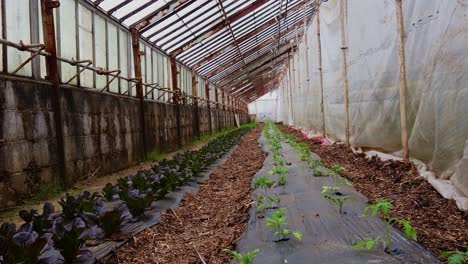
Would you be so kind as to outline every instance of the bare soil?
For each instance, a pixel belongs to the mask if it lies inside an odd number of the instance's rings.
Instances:
[[[336,144],[328,146],[321,145],[312,139],[305,139],[300,131],[294,130],[283,125],[279,127],[284,134],[292,134],[301,142],[305,143],[310,147],[311,151],[319,155],[324,163],[329,167],[336,163],[346,167],[346,171],[340,175],[351,181],[356,189],[369,198],[371,204],[380,199],[385,198],[391,201],[396,207],[392,216],[409,220],[416,229],[419,242],[437,256],[444,251],[451,251],[457,249],[464,250],[468,245],[468,215],[458,209],[454,201],[445,199],[423,178],[419,175],[415,166],[410,162],[388,160],[383,162],[377,156],[367,159],[364,153],[354,153],[348,145]]]
[[[226,248],[233,249],[237,241],[242,237],[247,225],[251,203],[250,191],[252,178],[263,165],[266,154],[259,146],[258,141],[262,127],[258,127],[247,134],[241,141],[239,146],[225,163],[221,165],[210,175],[209,179],[201,183],[200,190],[196,193],[187,193],[181,203],[179,208],[169,210],[163,213],[159,225],[149,228],[137,235],[127,244],[103,261],[103,263],[208,263],[229,263],[233,258],[222,250]]]

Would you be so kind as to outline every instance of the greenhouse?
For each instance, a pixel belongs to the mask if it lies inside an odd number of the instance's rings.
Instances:
[[[379,263],[468,264],[468,0],[0,0],[0,263],[11,264],[119,263],[196,264]]]

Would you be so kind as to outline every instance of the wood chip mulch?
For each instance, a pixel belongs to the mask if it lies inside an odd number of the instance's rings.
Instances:
[[[301,132],[290,129],[285,126],[279,126],[283,133],[292,134],[300,141],[305,143],[310,147],[311,151],[319,155],[324,163],[329,167],[336,163],[345,166],[346,170],[342,175],[352,182],[357,190],[369,198],[370,202],[373,203],[380,199],[385,198],[393,202],[396,207],[393,217],[408,219],[416,229],[419,242],[437,256],[442,252],[458,249],[463,251],[468,245],[468,214],[459,210],[454,201],[445,199],[423,178],[419,175],[415,166],[411,162],[395,161],[383,161],[375,156],[369,160],[363,153],[353,153],[348,146],[341,144],[336,144],[329,146],[318,145],[313,139],[304,139]]]
[[[229,263],[233,257],[221,251],[226,248],[233,249],[235,244],[242,236],[246,228],[251,204],[250,190],[252,178],[262,166],[266,155],[259,146],[258,141],[261,131],[261,127],[257,127],[246,135],[241,141],[239,146],[228,160],[214,171],[207,181],[201,183],[200,190],[196,193],[187,193],[177,209],[171,209],[162,214],[160,225],[147,229],[134,237],[134,239],[102,262],[107,263],[211,263]]]

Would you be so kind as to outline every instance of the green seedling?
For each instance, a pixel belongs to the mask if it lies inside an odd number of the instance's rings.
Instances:
[[[263,195],[259,195],[257,199],[258,204],[257,208],[257,212],[268,208],[273,208],[273,203],[279,203],[279,197],[274,197],[269,195],[268,190],[269,189],[273,187],[274,183],[274,182],[270,180],[267,176],[261,176],[254,180],[254,187],[255,189],[259,188],[263,189],[263,190],[265,194]],[[266,199],[270,206],[267,207],[265,203]]]
[[[328,193],[334,193],[340,189],[340,187],[332,186],[334,187],[328,186],[323,186],[322,189],[321,193],[323,194]]]
[[[318,177],[326,176],[323,172],[319,170],[320,167],[324,167],[325,165],[322,161],[313,159],[309,159],[308,162],[308,167],[312,169],[313,171],[313,176]]]
[[[381,200],[376,203],[377,204],[369,205],[365,210],[364,214],[368,217],[370,213],[374,217],[378,215],[384,219],[384,222],[386,237],[387,246],[389,250],[390,253],[391,251],[391,245],[390,228],[391,222],[389,221],[393,221],[393,219],[389,219],[390,211],[394,209],[394,205],[389,201],[385,199],[381,199]]]
[[[333,164],[332,167],[332,169],[335,173],[340,174],[346,170],[347,169],[343,166],[339,164]]]
[[[284,227],[287,225],[287,218],[284,214],[286,210],[286,208],[281,208],[274,212],[273,213],[271,218],[267,218],[267,225],[274,233],[277,239],[275,242],[279,242],[281,241],[288,240],[288,237],[291,233],[297,240],[301,241],[302,239],[302,234],[299,232],[290,230]]]
[[[404,233],[408,239],[417,240],[417,236],[416,231],[409,221],[404,219],[392,218],[390,217],[390,213],[395,207],[391,202],[385,199],[381,199],[375,204],[370,205],[366,208],[364,212],[366,217],[370,215],[374,217],[379,215],[384,221],[385,230],[386,238],[386,245],[390,254],[391,254],[392,250],[391,241],[390,230],[390,226],[396,223],[400,223],[403,227]]]
[[[349,196],[344,196],[334,195],[327,193],[325,193],[322,195],[324,199],[328,200],[333,203],[334,203],[337,208],[339,209],[339,213],[342,214],[342,209],[344,204],[349,198]]]
[[[273,209],[278,207],[274,207],[273,204],[275,203],[279,204],[280,202],[280,198],[276,196],[263,195],[259,195],[257,198],[257,207],[256,212],[260,212],[266,209]],[[267,205],[266,203],[268,203],[268,207]]]
[[[367,238],[366,237],[364,241],[359,242],[353,246],[353,248],[358,249],[365,248],[368,250],[370,250],[374,248],[379,242],[383,242],[383,241],[379,235],[378,237],[374,239]]]
[[[279,176],[278,183],[278,185],[284,185],[287,183],[287,179],[286,174],[287,176],[288,171],[287,167],[280,167],[274,166],[272,171],[269,172],[270,175],[275,175],[275,174]]]
[[[243,255],[235,251],[232,251],[228,249],[224,249],[223,251],[228,253],[232,255],[237,260],[239,264],[253,264],[253,261],[257,254],[261,252],[260,249],[256,249]]]
[[[254,187],[255,189],[260,188],[264,190],[265,190],[265,192],[272,187],[273,187],[274,183],[274,182],[270,180],[267,176],[263,176],[256,178],[254,181]]]
[[[342,177],[338,177],[340,183],[347,186],[352,187],[353,187],[353,184],[348,180]]]
[[[448,259],[448,264],[461,264],[468,263],[468,247],[467,247],[465,252],[457,250],[444,252],[439,256],[439,258],[444,259]]]

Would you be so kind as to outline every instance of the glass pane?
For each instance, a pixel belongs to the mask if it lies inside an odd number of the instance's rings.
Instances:
[[[92,21],[92,12],[80,4],[79,7],[79,46],[80,56],[79,60],[93,60],[93,45],[92,38],[93,34]],[[84,70],[80,75],[80,82],[81,86],[87,87],[91,88],[94,87],[93,78],[93,72],[89,70]]]
[[[30,27],[29,4],[29,0],[19,0],[15,1],[5,1],[6,16],[7,40],[17,43],[21,40],[26,44],[30,44]],[[23,52],[9,46],[7,51],[8,57],[8,72],[12,72],[31,55],[29,52]],[[17,73],[19,75],[32,76],[32,65],[29,63]]]

